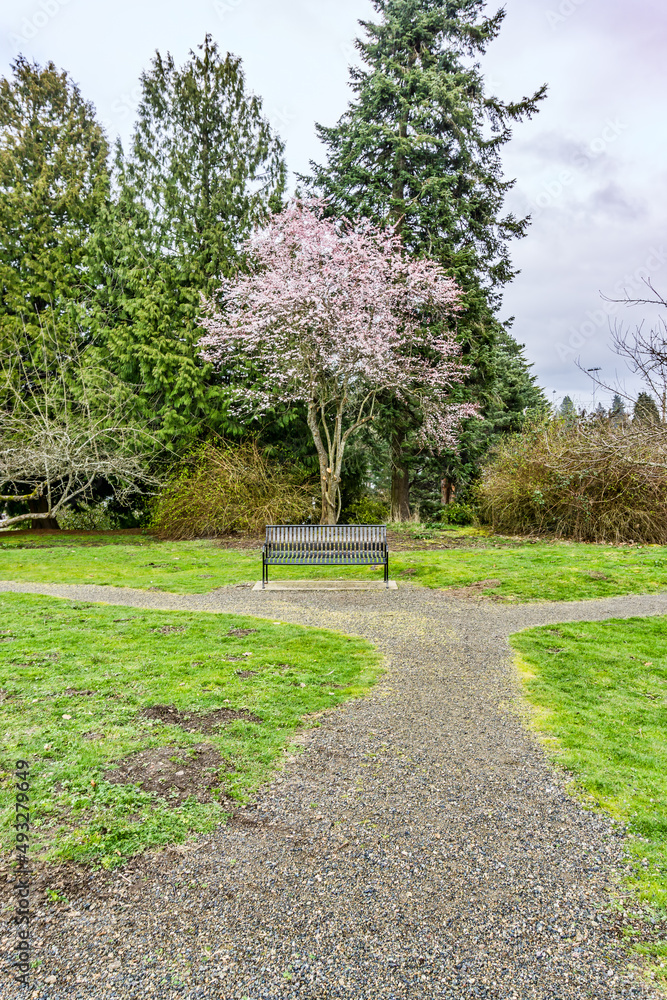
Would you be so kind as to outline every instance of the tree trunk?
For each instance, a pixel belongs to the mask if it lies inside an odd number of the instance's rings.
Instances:
[[[456,484],[448,478],[444,478],[441,483],[441,501],[443,506],[445,506],[455,502],[456,490]]]
[[[33,519],[31,523],[32,529],[51,530],[60,530],[56,518],[52,517],[42,518]],[[47,496],[43,496],[38,498],[27,501],[30,512],[34,514],[46,513],[49,509],[48,500]]]
[[[328,504],[326,504],[323,510],[322,518],[320,523],[323,524],[335,525],[337,522],[336,508]]]
[[[392,476],[391,499],[391,515],[392,521],[403,522],[409,520],[410,516],[409,489],[409,472],[403,451],[403,447],[405,436],[403,431],[395,431],[392,437]]]
[[[311,400],[308,407],[308,423],[318,455],[319,462],[322,505],[320,524],[337,524],[337,507],[336,503],[338,492],[336,487],[334,467],[331,457],[326,449],[320,433],[317,404]]]

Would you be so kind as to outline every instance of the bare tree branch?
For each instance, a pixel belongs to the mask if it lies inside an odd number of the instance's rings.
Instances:
[[[662,422],[667,424],[667,324],[664,319],[659,319],[657,325],[646,331],[643,321],[632,331],[616,321],[612,330],[612,346],[616,354],[624,360],[631,373],[640,377],[652,395],[657,398]],[[649,279],[644,279],[644,283],[654,297],[632,298],[628,296],[618,299],[603,296],[605,301],[623,304],[627,306],[657,306],[667,309],[667,301]],[[634,397],[626,392],[618,381],[611,385],[597,377],[596,373],[584,369],[579,361],[576,365],[589,376],[596,385],[608,391],[617,393],[628,401],[635,402]]]
[[[157,488],[161,479],[149,469],[149,458],[157,452],[158,443],[148,427],[135,417],[132,387],[126,386],[96,361],[94,349],[82,346],[73,336],[65,346],[45,329],[37,341],[16,337],[0,351],[0,484],[6,484],[1,501],[27,502],[45,497],[45,509],[0,518],[0,531],[28,520],[36,521],[52,519],[68,504],[92,498],[94,483],[104,480],[121,500],[138,491]]]

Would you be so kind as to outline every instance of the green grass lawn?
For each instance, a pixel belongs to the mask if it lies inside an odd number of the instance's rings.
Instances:
[[[667,547],[590,545],[562,542],[525,542],[483,535],[478,531],[463,528],[457,532],[425,533],[424,549],[390,553],[391,578],[433,588],[464,587],[483,581],[499,581],[484,591],[506,600],[571,600],[667,590]],[[147,535],[48,535],[42,539],[17,533],[0,536],[0,579],[50,583],[88,583],[139,588],[156,588],[175,593],[205,593],[221,586],[255,581],[261,578],[261,551],[226,549],[214,542],[160,542]],[[382,579],[382,571],[363,567],[271,567],[271,579],[319,578]],[[439,550],[430,547],[444,539],[471,542],[470,546]]]
[[[630,828],[628,846],[635,863],[631,886],[642,901],[663,919],[667,918],[667,617],[544,626],[515,634],[510,641],[517,652],[528,701],[535,707],[534,726],[547,737],[560,762],[595,801]],[[663,939],[646,945],[643,951],[667,959],[667,942]]]
[[[32,848],[36,855],[112,865],[146,847],[182,841],[192,832],[209,830],[225,820],[234,799],[242,801],[268,777],[303,718],[364,693],[380,670],[380,655],[366,642],[328,631],[233,615],[153,611],[11,594],[0,596],[0,795],[2,802],[1,847],[6,850],[13,846],[14,764],[20,757],[30,762],[33,776],[31,794]],[[141,787],[135,776],[147,778],[149,765],[158,761],[168,779],[164,794]],[[217,710],[244,713],[206,731],[197,730],[201,717]],[[162,721],[141,713],[155,706],[172,706],[182,713],[182,719]],[[128,783],[114,783],[112,771],[121,765]],[[178,772],[185,792],[173,786]],[[239,628],[252,630],[243,636],[229,633]]]

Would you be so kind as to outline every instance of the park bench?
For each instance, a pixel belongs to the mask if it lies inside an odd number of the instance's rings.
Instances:
[[[268,582],[268,565],[355,565],[384,566],[384,583],[389,587],[389,570],[386,525],[267,525],[265,542],[262,552],[263,567],[262,590]]]

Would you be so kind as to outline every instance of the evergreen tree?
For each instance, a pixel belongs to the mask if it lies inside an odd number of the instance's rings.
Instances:
[[[0,343],[15,343],[18,335],[29,338],[32,345],[41,344],[40,327],[68,338],[73,330],[89,332],[85,303],[89,292],[86,260],[89,237],[108,194],[108,145],[91,104],[84,100],[77,86],[51,63],[42,68],[20,57],[12,64],[13,78],[0,79]]]
[[[138,122],[127,157],[117,148],[117,198],[99,229],[96,250],[99,262],[98,316],[121,377],[141,385],[144,408],[157,411],[165,438],[186,442],[207,426],[229,431],[224,416],[224,372],[214,380],[210,368],[199,359],[197,347],[202,295],[214,299],[221,277],[228,277],[243,265],[239,247],[251,231],[281,207],[285,181],[283,147],[262,115],[261,100],[247,91],[240,60],[229,53],[223,58],[209,34],[183,67],[177,68],[171,55],[156,54],[149,71],[141,76],[142,92]]]
[[[484,94],[484,80],[478,66],[467,64],[464,57],[482,54],[501,29],[504,10],[489,18],[481,16],[486,0],[372,0],[382,19],[379,24],[361,21],[369,39],[355,41],[367,69],[350,69],[355,100],[335,127],[317,126],[319,136],[329,151],[325,166],[312,163],[312,183],[340,214],[364,216],[394,225],[402,234],[407,248],[415,253],[425,253],[447,266],[460,285],[500,286],[514,277],[506,242],[525,233],[528,219],[500,215],[505,195],[514,182],[503,179],[500,151],[511,137],[511,124],[535,113],[546,88],[516,103],[506,103]]]
[[[361,22],[367,37],[355,43],[366,66],[350,69],[355,100],[334,127],[318,126],[318,133],[328,152],[326,165],[311,164],[312,177],[302,179],[329,201],[331,213],[368,217],[377,223],[395,226],[409,251],[437,259],[465,291],[465,310],[459,321],[465,349],[474,366],[468,394],[490,408],[496,338],[502,329],[493,314],[500,302],[500,288],[513,277],[507,242],[525,234],[528,220],[502,214],[503,199],[514,181],[503,179],[500,151],[511,136],[512,124],[534,114],[546,88],[518,102],[506,103],[485,94],[483,75],[470,58],[482,54],[500,30],[505,11],[484,17],[485,0],[372,0],[381,18],[379,23]],[[395,401],[387,407],[385,423],[391,430],[394,473],[392,487],[394,515],[406,516],[408,509],[410,434],[416,428],[411,411]]]
[[[620,420],[626,416],[626,409],[624,401],[618,393],[613,396],[612,404],[610,410],[610,414],[612,417]]]
[[[571,417],[576,414],[576,409],[574,404],[570,396],[566,395],[563,399],[560,408],[560,412],[561,416],[566,417]]]
[[[660,414],[656,403],[653,397],[649,393],[641,391],[639,394],[633,408],[633,419],[639,423],[650,424],[660,424]]]
[[[523,348],[502,326],[497,336],[486,392],[487,401],[481,419],[467,420],[460,435],[460,445],[457,451],[439,455],[416,452],[410,461],[408,469],[411,500],[419,506],[421,518],[437,518],[447,483],[455,486],[457,500],[466,500],[469,489],[474,483],[487,454],[505,434],[518,433],[523,429],[526,419],[546,410],[547,402],[523,354]]]
[[[611,406],[609,412],[609,417],[613,426],[620,426],[627,421],[627,414],[625,404],[623,399],[617,392],[613,397]]]

